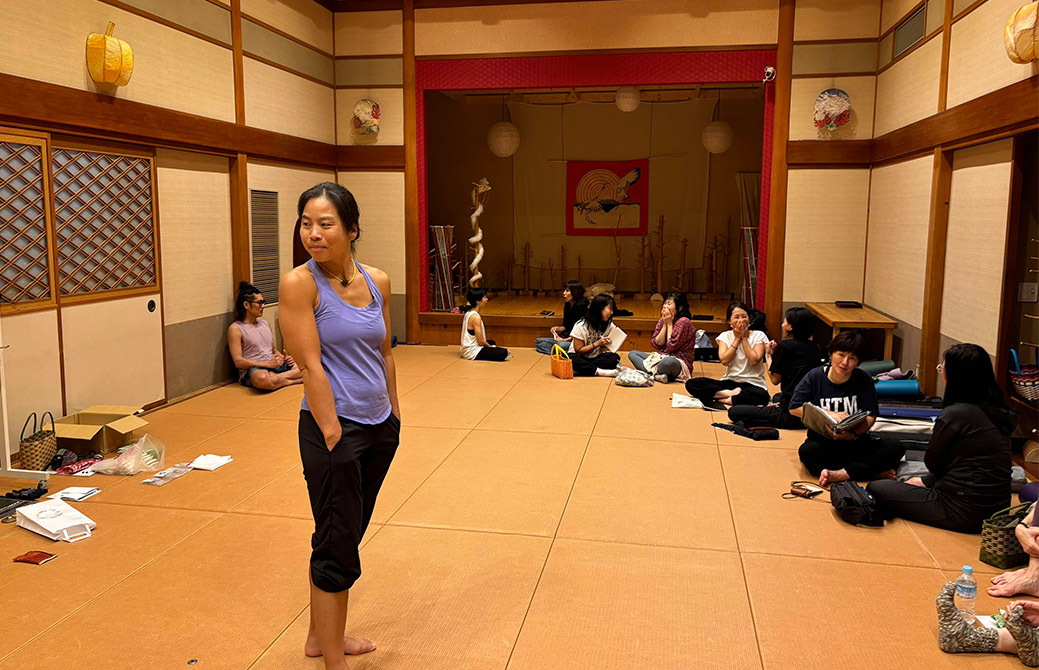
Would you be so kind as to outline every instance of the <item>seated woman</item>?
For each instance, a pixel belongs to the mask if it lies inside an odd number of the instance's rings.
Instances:
[[[810,370],[795,388],[789,405],[791,414],[799,419],[803,417],[804,405],[809,402],[827,412],[837,422],[861,410],[870,413],[866,419],[850,430],[823,435],[809,429],[805,442],[799,447],[799,459],[813,476],[818,476],[820,485],[851,479],[868,480],[879,478],[894,479],[896,468],[906,451],[901,444],[866,435],[875,421],[879,410],[875,385],[870,375],[857,368],[865,350],[863,337],[852,331],[845,331],[836,336],[829,345],[829,365]]]
[[[788,429],[799,429],[803,427],[800,420],[789,413],[789,405],[794,388],[811,369],[822,365],[824,357],[821,349],[811,338],[814,331],[816,319],[809,309],[802,307],[795,307],[788,309],[781,328],[786,338],[779,343],[769,342],[766,349],[770,359],[769,374],[772,383],[780,386],[780,401],[763,407],[744,405],[733,406],[727,413],[731,422],[741,421],[747,427],[772,427]]]
[[[554,326],[550,329],[551,337],[535,338],[535,350],[543,354],[550,354],[554,345],[558,344],[565,350],[572,352],[572,339],[570,334],[574,325],[580,320],[584,318],[588,307],[588,302],[584,297],[584,287],[578,280],[568,280],[565,285],[562,294],[564,301],[562,326]]]
[[[594,297],[590,303],[585,318],[577,322],[571,331],[573,351],[572,360],[574,376],[616,376],[616,369],[621,361],[619,355],[609,350],[611,342],[610,333],[615,305],[613,297],[607,294],[601,294]]]
[[[893,481],[872,481],[866,489],[876,497],[878,511],[887,519],[899,517],[944,529],[965,533],[980,533],[984,520],[1011,505],[1011,434],[1016,424],[1016,415],[1006,408],[994,375],[989,354],[976,344],[957,344],[944,353],[944,361],[937,367],[946,385],[942,411],[936,419],[924,458],[929,474],[923,478],[915,477],[904,483]]]
[[[698,399],[707,407],[721,408],[737,405],[765,405],[770,399],[767,384],[764,377],[765,369],[764,362],[768,337],[762,332],[749,329],[749,310],[743,303],[738,301],[730,304],[727,310],[726,318],[732,328],[717,337],[720,363],[727,365],[726,373],[719,380],[703,377],[693,378],[686,381],[686,388],[689,394]]]
[[[693,366],[696,337],[696,328],[692,323],[686,294],[682,292],[673,292],[668,295],[662,307],[661,317],[656,326],[651,341],[653,348],[664,356],[655,366],[655,379],[661,382],[684,381],[689,379]],[[635,368],[644,372],[650,372],[644,364],[649,355],[641,351],[633,350],[627,353],[629,360]]]
[[[494,341],[486,339],[486,330],[480,312],[489,300],[486,289],[480,288],[470,288],[467,293],[468,307],[462,322],[460,357],[469,360],[492,361],[501,362],[512,356],[505,347],[497,347]]]
[[[274,346],[274,338],[270,325],[260,317],[264,310],[265,302],[262,295],[256,287],[246,282],[240,282],[235,304],[236,320],[228,327],[228,345],[234,363],[239,372],[240,383],[244,386],[264,390],[274,390],[286,386],[302,383],[303,377],[292,357],[279,352]]]

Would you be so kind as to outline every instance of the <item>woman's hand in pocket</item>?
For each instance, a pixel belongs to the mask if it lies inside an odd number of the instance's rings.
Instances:
[[[329,451],[332,451],[342,438],[342,426],[337,422],[333,430],[322,430],[325,441],[326,447]]]

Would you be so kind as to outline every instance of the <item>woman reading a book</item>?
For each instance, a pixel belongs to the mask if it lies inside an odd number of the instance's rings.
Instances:
[[[611,348],[613,341],[611,333],[614,329],[612,322],[613,314],[616,307],[613,297],[607,294],[599,294],[593,298],[589,305],[585,318],[577,322],[571,331],[573,350],[572,361],[574,376],[616,376],[616,369],[620,362],[619,356]]]
[[[809,371],[794,390],[790,403],[790,413],[804,422],[808,427],[806,439],[799,449],[799,458],[810,473],[818,477],[820,485],[846,480],[895,479],[895,469],[904,455],[904,449],[900,444],[867,435],[875,420],[879,410],[875,384],[869,375],[858,368],[865,349],[863,338],[855,332],[847,331],[836,336],[828,346],[829,364]]]
[[[730,304],[725,315],[732,329],[719,335],[717,339],[720,361],[728,368],[720,380],[704,377],[693,378],[686,381],[687,392],[707,406],[722,410],[735,405],[766,405],[770,399],[765,376],[765,357],[768,338],[762,331],[750,330],[749,308],[739,301]]]
[[[974,344],[957,344],[945,352],[944,359],[938,368],[946,385],[942,411],[935,422],[924,459],[929,474],[924,477],[913,477],[904,483],[893,481],[871,482],[867,489],[876,499],[879,511],[888,519],[898,517],[961,533],[980,533],[984,520],[1011,504],[1011,434],[1017,422],[1016,414],[1007,409],[994,375],[990,357],[982,347]]]

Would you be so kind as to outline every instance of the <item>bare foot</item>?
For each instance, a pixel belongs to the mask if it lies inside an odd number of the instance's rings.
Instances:
[[[344,636],[343,646],[345,655],[359,655],[372,652],[377,648],[374,642],[365,638]],[[322,653],[317,643],[316,638],[312,635],[308,635],[305,645],[305,654],[309,657],[321,657]]]
[[[878,479],[897,480],[897,475],[895,469],[890,469],[877,474],[875,478]]]
[[[735,396],[740,394],[742,389],[736,388],[737,389],[726,390],[722,390],[715,393],[714,399],[723,401],[731,398]]]
[[[1039,596],[1039,575],[1026,569],[1004,573],[992,579],[993,586],[987,589],[988,595],[996,597],[1008,597],[1017,594],[1023,594],[1035,596]]]
[[[850,478],[845,469],[835,470],[831,470],[823,469],[819,479],[820,486],[824,486],[830,483],[849,480]]]

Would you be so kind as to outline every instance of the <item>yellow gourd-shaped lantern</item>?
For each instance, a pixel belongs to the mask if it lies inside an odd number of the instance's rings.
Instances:
[[[89,73],[92,80],[98,83],[113,84],[117,86],[126,85],[130,80],[133,70],[133,53],[131,47],[124,41],[111,36],[115,26],[114,22],[109,22],[105,34],[93,33],[88,36],[86,47],[86,57]]]
[[[1024,64],[1036,60],[1039,53],[1039,41],[1037,33],[1037,12],[1039,12],[1039,2],[1033,2],[1013,12],[1006,25],[1004,36],[1005,46],[1009,58],[1015,63]]]

